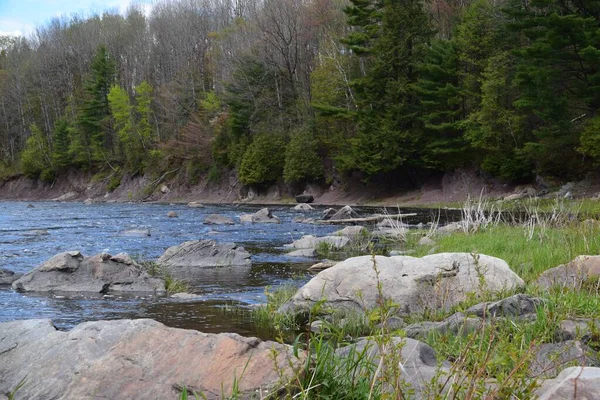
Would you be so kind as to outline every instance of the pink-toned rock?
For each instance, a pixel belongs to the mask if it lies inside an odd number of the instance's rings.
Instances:
[[[241,398],[251,398],[260,390],[263,396],[282,387],[292,378],[295,369],[300,367],[302,359],[295,358],[290,347],[272,342],[264,342],[256,338],[247,338],[234,334],[207,334],[196,331],[170,328],[151,319],[86,322],[66,332],[56,330],[50,320],[29,320],[0,323],[0,393],[10,393],[25,377],[25,384],[18,390],[18,398],[29,399],[177,399],[183,387],[202,394],[209,399],[218,399],[230,396],[235,379],[242,394]]]
[[[600,278],[600,256],[595,256],[583,255],[577,257],[567,264],[558,266],[550,269],[541,274],[537,281],[540,286],[545,287],[558,286],[578,289],[585,280],[592,278]]]

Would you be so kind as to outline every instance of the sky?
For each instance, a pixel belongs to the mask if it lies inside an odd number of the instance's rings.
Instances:
[[[92,12],[100,12],[107,9],[119,8],[121,12],[124,12],[129,4],[135,0],[0,0],[0,34],[26,35],[34,30],[36,26],[45,24],[52,18],[57,16],[83,12],[85,14]],[[150,3],[150,0],[141,0],[142,3]],[[136,4],[141,2],[137,0]]]

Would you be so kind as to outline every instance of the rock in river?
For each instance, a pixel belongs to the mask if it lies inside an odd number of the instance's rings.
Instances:
[[[208,216],[204,219],[204,224],[211,225],[234,225],[235,223],[233,219],[227,216],[220,215],[216,214],[212,214]]]
[[[165,284],[163,280],[149,276],[146,272],[142,271],[126,254],[120,254],[114,257],[109,254],[104,253],[89,257],[84,257],[79,251],[71,251],[58,254],[12,283],[13,289],[21,291],[48,292],[83,292],[96,293],[123,292],[141,293],[146,292],[162,294],[165,290]]]
[[[10,285],[15,281],[23,275],[14,272],[7,269],[0,268],[0,285]]]
[[[240,216],[240,222],[245,223],[274,223],[279,224],[280,222],[279,218],[273,215],[268,208],[264,208],[253,214],[245,214]]]
[[[276,390],[289,381],[302,362],[302,352],[299,358],[294,357],[291,347],[228,333],[208,334],[192,330],[170,328],[153,320],[142,319],[88,322],[83,323],[66,332],[56,330],[50,320],[29,320],[0,323],[0,393],[9,393],[24,379],[24,384],[17,393],[18,399],[176,399],[183,387],[212,399],[231,396],[232,386],[236,381],[243,398],[252,398],[259,390],[264,395]]]
[[[447,309],[467,299],[470,294],[477,296],[483,293],[492,293],[516,288],[524,285],[524,281],[512,271],[506,262],[500,259],[484,255],[473,256],[467,253],[440,253],[419,258],[404,256],[385,257],[381,256],[365,256],[350,258],[318,274],[299,290],[279,311],[300,314],[308,313],[315,303],[321,300],[325,301],[321,308],[342,311],[363,311],[377,308],[379,299],[378,283],[380,283],[383,296],[399,306],[398,314],[422,313],[426,310]]]
[[[170,272],[174,277],[183,278],[193,274],[199,269],[213,267],[245,267],[251,265],[250,255],[244,248],[233,243],[218,243],[213,240],[199,240],[195,241],[189,241],[179,245],[168,248],[162,256],[156,262],[170,267]]]

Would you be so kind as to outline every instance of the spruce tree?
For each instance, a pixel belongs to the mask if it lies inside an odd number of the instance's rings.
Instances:
[[[78,128],[76,140],[72,142],[72,152],[77,162],[89,167],[107,160],[107,153],[110,149],[110,143],[108,118],[110,114],[108,95],[115,78],[115,64],[104,45],[100,45],[91,64],[91,72],[85,84],[83,104],[79,112],[77,124]]]
[[[351,48],[361,48],[360,53],[369,55],[365,75],[352,81],[356,94],[359,110],[358,122],[359,128],[357,135],[351,141],[351,148],[338,159],[342,168],[348,170],[358,170],[364,172],[367,177],[383,172],[393,171],[408,161],[418,164],[417,157],[421,140],[421,124],[418,118],[418,99],[413,86],[418,79],[417,61],[422,57],[424,46],[433,35],[421,0],[353,1],[353,7],[348,8],[349,21],[358,31],[349,36],[347,43],[352,43]]]

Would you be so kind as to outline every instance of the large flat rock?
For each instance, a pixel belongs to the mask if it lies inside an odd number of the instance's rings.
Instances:
[[[191,391],[201,392],[209,399],[219,399],[230,395],[236,379],[243,398],[251,398],[261,389],[263,395],[284,385],[302,361],[294,357],[289,346],[243,337],[236,334],[207,334],[196,331],[170,328],[151,319],[88,322],[81,324],[67,332],[56,330],[50,320],[29,320],[0,323],[0,393],[10,393],[25,378],[25,383],[17,393],[17,399],[177,399],[183,385]]]
[[[299,314],[308,313],[317,302],[324,300],[322,310],[364,312],[378,307],[380,295],[398,305],[397,314],[421,313],[428,309],[448,309],[462,301],[466,300],[468,296],[513,289],[524,285],[523,280],[514,273],[505,261],[494,257],[464,253],[441,253],[419,258],[404,256],[385,257],[381,256],[366,256],[350,258],[318,274],[299,290],[279,311]]]
[[[89,257],[84,257],[79,251],[71,251],[57,254],[42,264],[12,283],[13,289],[21,291],[46,292],[72,292],[105,293],[113,292],[124,293],[150,293],[163,294],[165,290],[165,282],[161,279],[152,277],[145,272],[125,254],[119,254],[115,256],[104,253]]]
[[[203,270],[212,267],[233,267],[238,268],[251,266],[250,254],[244,248],[233,243],[218,243],[213,240],[198,240],[185,242],[180,245],[170,247],[165,252],[157,261],[157,263],[168,266],[170,274],[177,278],[184,279],[196,276],[203,273]]]

